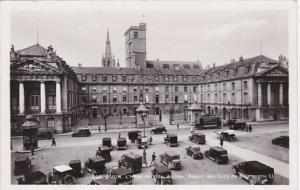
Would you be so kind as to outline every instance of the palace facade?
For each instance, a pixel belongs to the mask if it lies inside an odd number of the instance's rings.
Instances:
[[[198,104],[205,113],[217,115],[223,118],[243,118],[251,121],[284,120],[289,118],[288,95],[288,71],[285,57],[281,56],[276,60],[261,55],[249,58],[240,57],[237,61],[233,60],[229,63],[219,66],[214,65],[208,69],[203,69],[200,61],[190,62],[146,60],[146,24],[142,23],[138,26],[132,26],[125,33],[126,67],[121,67],[112,55],[109,34],[107,35],[105,56],[102,57],[102,67],[83,67],[84,63],[71,68],[63,59],[56,55],[52,47],[45,48],[38,44],[18,51],[11,49],[11,97],[12,129],[17,129],[24,120],[26,114],[36,115],[40,122],[40,126],[44,128],[54,128],[58,132],[64,132],[69,131],[78,124],[78,120],[85,117],[89,118],[102,119],[105,114],[109,117],[120,116],[134,116],[137,107],[142,100],[152,115],[186,114],[189,107],[193,104]]]

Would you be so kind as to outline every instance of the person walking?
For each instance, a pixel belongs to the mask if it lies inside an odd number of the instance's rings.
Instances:
[[[98,128],[100,134],[101,131],[101,127],[100,124]]]
[[[177,123],[177,130],[179,130],[179,123]]]
[[[150,164],[150,165],[155,164],[156,159],[156,155],[154,151],[152,155],[152,160]]]
[[[223,147],[224,138],[222,134],[220,137],[220,145]]]
[[[52,145],[50,146],[55,146],[56,148],[56,141],[54,137],[52,139]]]
[[[249,130],[250,134],[252,131],[252,127],[253,126],[249,125]]]
[[[31,148],[31,152],[33,156],[34,154],[34,146],[32,145]]]

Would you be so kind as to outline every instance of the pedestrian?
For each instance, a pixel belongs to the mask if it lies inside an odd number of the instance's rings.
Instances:
[[[99,128],[98,129],[100,134],[101,130],[101,126],[99,124]]]
[[[33,156],[34,154],[34,146],[32,145],[31,148],[31,152]]]
[[[179,123],[177,123],[177,130],[179,130]]]
[[[152,145],[152,140],[153,140],[151,135],[149,138],[149,144]]]
[[[252,127],[253,126],[249,125],[249,130],[250,134],[252,131]]]
[[[51,184],[53,183],[54,179],[50,171],[48,174],[48,183]]]
[[[119,132],[118,138],[121,138],[121,133]]]
[[[224,139],[222,134],[220,137],[220,144],[223,148],[223,143]]]
[[[154,151],[152,155],[152,160],[150,165],[155,164],[156,159],[156,155]]]
[[[56,148],[56,141],[54,137],[52,139],[52,145],[50,146],[55,146]]]

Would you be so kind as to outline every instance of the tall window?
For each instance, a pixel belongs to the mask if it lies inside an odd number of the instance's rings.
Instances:
[[[210,85],[207,85],[207,90],[209,93],[210,89]]]
[[[82,74],[81,79],[82,77],[82,81],[86,81],[86,74]]]
[[[168,103],[169,101],[169,95],[167,93],[165,96],[165,102]]]
[[[183,81],[186,82],[187,82],[187,77],[185,76],[183,76]]]
[[[134,96],[134,102],[137,102],[138,100],[138,96]]]
[[[50,129],[54,129],[55,125],[55,120],[53,119],[48,119],[47,122],[47,128]]]
[[[223,83],[223,91],[226,91],[226,83]]]
[[[117,96],[113,96],[113,102],[116,103],[117,101]]]
[[[165,81],[168,82],[169,81],[169,77],[167,76],[165,76]]]
[[[187,86],[184,86],[184,92],[187,92],[188,91],[187,88],[188,90]]]
[[[92,81],[96,81],[97,80],[97,76],[93,74],[92,77]]]
[[[156,95],[155,102],[158,103],[159,103],[159,95]]]
[[[236,102],[236,100],[235,93],[232,93],[231,103],[235,104]]]
[[[245,91],[246,90],[248,89],[248,83],[247,82],[249,81],[243,81],[243,85]]]
[[[125,95],[123,95],[123,102],[126,102],[127,100],[127,96]]]
[[[169,92],[169,87],[167,85],[165,88],[165,92]]]
[[[174,82],[177,82],[178,80],[177,76],[174,76]]]
[[[201,94],[200,97],[201,103],[203,103],[203,94]]]
[[[96,92],[96,87],[94,87],[92,88],[93,92]]]
[[[176,85],[174,91],[177,92],[178,92],[178,87]]]
[[[92,97],[92,102],[95,103],[97,102],[97,97],[98,96],[94,95]]]
[[[207,102],[209,103],[211,101],[210,96],[210,94],[207,94]]]
[[[159,76],[156,75],[155,78],[155,82],[159,82]]]
[[[175,103],[178,103],[178,96],[175,96]]]
[[[125,82],[127,81],[127,76],[122,76],[122,81]]]
[[[39,110],[39,102],[40,96],[38,95],[30,95],[30,104],[31,110]]]
[[[138,32],[136,30],[134,33],[134,38],[138,38]]]
[[[219,102],[218,101],[218,94],[215,94],[215,103]]]
[[[197,92],[197,86],[193,86],[193,92]]]
[[[244,104],[248,104],[249,102],[248,97],[248,93],[246,91],[244,94],[244,102],[243,100]]]
[[[235,90],[235,84],[236,83],[232,82],[232,90]]]
[[[105,75],[102,76],[102,81],[106,82],[107,80],[107,76]]]
[[[106,103],[107,101],[107,96],[105,94],[103,97],[103,103]]]
[[[112,78],[113,82],[116,82],[117,80],[117,76],[114,75]]]
[[[56,109],[56,97],[54,96],[48,96],[48,108],[51,109]]]
[[[184,98],[184,103],[188,103],[188,97],[185,93]]]

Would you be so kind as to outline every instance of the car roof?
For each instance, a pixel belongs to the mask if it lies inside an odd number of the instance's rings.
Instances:
[[[172,133],[167,135],[170,137],[176,136],[177,138],[177,135]]]
[[[142,156],[138,154],[133,152],[130,152],[124,155],[125,156],[129,157],[133,159],[137,159],[141,157],[142,157]]]
[[[180,154],[176,152],[171,150],[169,150],[165,152],[167,155],[172,157],[177,156]]]
[[[123,141],[127,139],[125,137],[121,137],[116,140],[121,141]]]
[[[193,135],[201,136],[205,136],[205,134],[201,133],[193,133]]]
[[[246,162],[242,162],[244,163],[248,166],[256,169],[272,169],[272,168],[258,161],[244,161]]]
[[[68,171],[73,169],[70,167],[70,166],[62,164],[62,165],[55,166],[54,169],[58,171],[59,172],[63,172]]]
[[[101,157],[93,157],[89,159],[92,161],[95,162],[105,161],[105,159]]]
[[[103,137],[102,140],[106,141],[111,140],[111,137]]]
[[[110,150],[110,148],[106,146],[101,146],[103,145],[100,146],[101,150]]]
[[[211,148],[217,151],[221,151],[219,152],[224,151],[228,151],[222,147],[216,146],[214,146],[212,147]]]
[[[234,130],[226,130],[222,131],[222,130],[217,132],[222,133],[226,133],[231,134],[235,134],[237,132]]]
[[[112,174],[122,175],[131,174],[133,173],[129,170],[129,169],[121,167],[121,168],[114,169],[112,172]]]
[[[191,149],[198,151],[202,150],[201,149],[200,146],[191,146]]]
[[[27,161],[28,158],[29,160],[29,157],[27,156],[18,156],[17,158],[16,156],[15,162]]]
[[[163,165],[159,164],[161,165],[156,165],[155,168],[157,173],[162,174],[171,174],[171,170],[167,167]]]
[[[81,163],[81,161],[79,160],[73,160],[68,163],[70,164]]]

